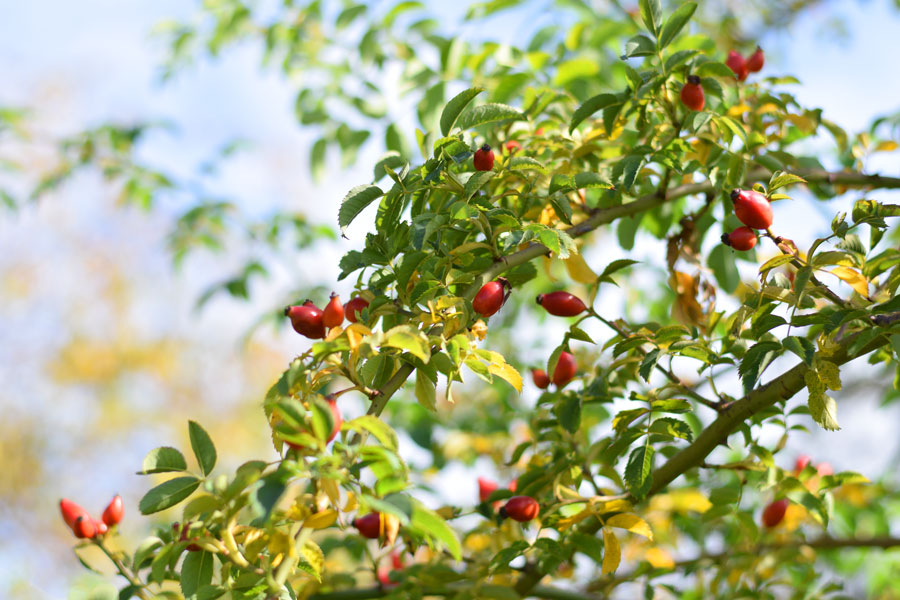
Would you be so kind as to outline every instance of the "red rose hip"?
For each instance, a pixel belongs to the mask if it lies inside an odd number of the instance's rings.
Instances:
[[[320,339],[326,336],[325,326],[322,319],[323,315],[322,311],[315,306],[311,301],[307,301],[301,306],[290,306],[285,309],[285,316],[290,318],[293,328],[302,335],[311,339]]]
[[[497,483],[491,480],[480,477],[477,479],[479,490],[479,498],[480,502],[485,502],[498,487]]]
[[[746,61],[746,67],[749,72],[757,72],[761,71],[764,65],[764,54],[762,49],[758,46],[755,51]]]
[[[584,302],[577,297],[565,291],[557,291],[545,294],[541,294],[536,297],[536,302],[552,315],[568,317],[577,315],[586,310]]]
[[[492,170],[494,162],[494,156],[493,152],[488,144],[485,144],[474,153],[473,161],[475,169],[479,171],[488,171]]]
[[[811,461],[811,457],[805,454],[797,457],[795,461],[794,470],[797,474],[798,473],[802,472],[805,468]]]
[[[331,293],[329,304],[327,304],[322,312],[322,322],[325,327],[332,328],[340,326],[344,320],[344,308],[337,294]]]
[[[78,516],[73,525],[72,529],[76,537],[82,539],[92,539],[97,533],[97,531],[94,520],[86,514]]]
[[[734,212],[738,219],[745,225],[754,229],[767,229],[772,225],[773,219],[773,214],[770,202],[764,195],[754,190],[748,190],[734,189],[731,193],[731,198],[734,204]]]
[[[728,55],[725,64],[732,70],[739,81],[743,81],[747,78],[748,70],[746,60],[736,50],[731,50]]]
[[[337,436],[341,429],[343,422],[342,414],[337,406],[336,397],[332,395],[326,396],[326,400],[330,406],[334,421],[333,428],[326,442],[330,442]]]
[[[369,302],[361,297],[355,297],[348,301],[344,307],[344,312],[346,317],[349,322],[354,323],[358,321],[360,312],[369,306]]]
[[[520,522],[527,522],[537,517],[540,508],[537,501],[529,496],[516,496],[509,499],[506,504],[502,507],[500,512],[501,516],[510,518]]]
[[[577,369],[577,364],[573,355],[569,352],[563,351],[560,355],[554,370],[552,381],[558,388],[562,388],[575,377]]]
[[[102,517],[102,522],[111,527],[118,524],[122,519],[124,515],[124,505],[121,496],[117,494],[110,502],[103,512]]]
[[[757,235],[751,228],[744,226],[736,229],[730,233],[723,234],[721,238],[722,243],[735,249],[741,251],[747,251],[753,248],[757,242]]]
[[[682,88],[680,94],[682,103],[688,108],[695,111],[701,111],[705,105],[705,97],[700,78],[694,75],[690,75],[687,82]]]
[[[784,518],[789,501],[785,498],[770,503],[764,510],[762,514],[762,522],[765,527],[772,528],[778,525]]]
[[[473,309],[484,317],[489,317],[499,311],[508,297],[508,282],[503,278],[499,278],[498,280],[486,282],[480,289],[472,301]]]
[[[361,536],[371,539],[377,539],[381,533],[381,517],[379,512],[373,512],[357,518],[353,520],[352,524],[359,532]]]
[[[534,383],[539,389],[545,389],[549,386],[551,382],[549,377],[546,372],[542,369],[532,369],[532,375]]]
[[[88,513],[79,505],[67,499],[60,499],[60,510],[63,518],[66,524],[70,529],[74,528],[74,524],[79,517],[89,517]]]

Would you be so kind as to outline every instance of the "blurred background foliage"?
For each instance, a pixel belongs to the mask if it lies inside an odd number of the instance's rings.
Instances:
[[[637,31],[636,6],[626,2],[492,0],[453,8],[442,2],[254,2],[208,0],[175,10],[175,19],[136,17],[131,26],[154,31],[142,64],[156,66],[157,81],[171,90],[215,63],[242,62],[244,71],[231,84],[194,90],[193,112],[173,110],[173,98],[149,105],[106,106],[113,120],[77,106],[68,85],[90,100],[91,84],[73,79],[8,97],[0,93],[0,204],[7,212],[0,224],[0,486],[0,535],[19,544],[3,544],[0,556],[0,593],[6,597],[59,597],[77,570],[69,550],[70,535],[55,515],[58,494],[80,498],[90,509],[119,490],[133,508],[147,485],[131,475],[148,449],[161,443],[185,447],[185,419],[200,420],[218,443],[223,464],[232,466],[249,456],[274,458],[259,400],[299,346],[277,317],[283,304],[310,296],[321,303],[335,284],[337,257],[358,244],[364,229],[349,229],[350,242],[339,241],[334,218],[340,198],[351,185],[373,179],[367,166],[381,160],[390,165],[417,153],[411,130],[433,131],[442,106],[458,91],[476,84],[488,88],[491,102],[507,102],[529,86],[553,85],[579,100],[626,83],[620,40]],[[403,440],[411,462],[449,468],[442,477],[459,478],[468,464],[483,470],[502,460],[525,426],[499,421],[491,404],[517,402],[492,388],[472,389],[473,401],[429,413],[413,402],[391,402],[390,421],[410,436]],[[760,39],[784,41],[803,21],[815,20],[821,36],[850,49],[863,31],[848,31],[841,10],[863,10],[896,2],[718,1],[703,2],[695,19],[721,55],[732,46],[748,52]],[[202,147],[180,148],[182,137],[198,134],[186,120],[254,85],[273,85],[292,102],[295,133],[274,132],[270,124],[208,132],[217,125],[201,122]],[[875,150],[890,151],[900,128],[900,112],[868,115],[866,126],[839,142],[834,164],[870,165]],[[633,291],[622,307],[667,314],[673,298],[662,271],[647,270],[621,284]],[[490,347],[535,363],[546,354],[537,331],[523,334],[529,343],[490,336]],[[867,564],[869,587],[888,589],[898,566],[888,558]],[[257,97],[239,110],[263,114],[281,109]],[[125,544],[145,533],[143,521],[125,520]],[[845,431],[872,425],[871,412],[847,421]],[[507,326],[520,316],[514,303],[497,319]],[[448,492],[446,482],[424,474],[440,495]],[[611,16],[602,27],[584,26],[598,13]],[[77,24],[98,36],[109,23]],[[851,572],[856,564],[844,555],[835,570]],[[880,469],[900,458],[892,453],[875,459]],[[639,244],[644,251],[662,257],[663,245]],[[844,381],[864,394],[870,380]],[[843,520],[853,522],[853,502]],[[874,434],[868,448],[882,448]],[[48,582],[45,572],[64,574]]]

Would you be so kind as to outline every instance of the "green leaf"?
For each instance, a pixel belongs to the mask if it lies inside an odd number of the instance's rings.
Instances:
[[[200,588],[211,583],[213,574],[213,554],[206,551],[198,551],[194,552],[188,552],[182,564],[180,581],[183,594],[187,597],[194,595]]]
[[[748,140],[746,132],[742,124],[741,124],[731,117],[716,115],[713,118],[716,123],[724,126],[740,138],[746,147],[748,144]]]
[[[465,185],[465,199],[468,200],[472,198],[478,191],[482,187],[492,179],[495,177],[495,171],[483,171],[481,172],[476,172],[470,176]]]
[[[383,346],[396,348],[410,352],[414,356],[426,363],[429,361],[431,352],[430,345],[426,336],[411,326],[407,325],[401,325],[391,329],[384,334]]]
[[[458,94],[447,103],[442,112],[440,118],[440,126],[442,135],[447,136],[452,129],[459,116],[468,104],[479,94],[484,91],[484,88],[478,87],[472,87]]]
[[[770,341],[764,341],[756,344],[747,351],[738,368],[738,372],[742,379],[745,391],[749,392],[755,385],[760,373],[776,355],[781,348],[781,343]]]
[[[734,71],[731,70],[728,66],[721,62],[711,61],[702,63],[695,71],[695,74],[701,77],[717,77],[729,79],[734,79],[735,77]]]
[[[573,434],[577,432],[581,425],[582,409],[582,403],[581,396],[577,394],[565,394],[555,406],[554,413],[563,428]]]
[[[640,0],[639,5],[640,13],[642,20],[645,25],[654,35],[658,34],[662,20],[662,9],[660,0]]]
[[[480,125],[500,121],[509,121],[524,120],[525,116],[518,110],[513,107],[507,105],[496,103],[489,103],[469,108],[459,116],[457,123],[458,127],[463,130],[467,130]]]
[[[350,190],[343,200],[338,214],[339,225],[343,234],[347,228],[351,223],[370,203],[384,195],[384,193],[378,186],[365,184],[354,187]]]
[[[629,39],[626,43],[624,54],[620,57],[623,59],[635,57],[655,55],[656,49],[654,42],[649,38],[642,34],[637,34]]]
[[[712,269],[714,275],[718,283],[726,293],[731,293],[735,291],[740,283],[740,276],[736,265],[733,251],[723,244],[717,244],[709,254],[707,261],[708,266]]]
[[[678,34],[690,19],[697,7],[697,4],[693,2],[686,2],[677,8],[665,23],[659,36],[659,44],[660,50],[664,49]]]
[[[345,422],[343,427],[353,431],[366,431],[370,433],[384,446],[392,451],[396,451],[398,447],[398,442],[396,434],[391,427],[383,421],[372,415],[364,415],[350,421]]]
[[[664,417],[654,420],[650,428],[650,433],[665,435],[686,440],[690,443],[693,439],[693,433],[689,425],[685,422],[675,418],[669,417]]]
[[[135,551],[132,563],[132,569],[136,571],[140,570],[144,563],[146,561],[151,557],[156,549],[160,548],[163,544],[161,539],[155,536],[151,536],[143,540]]]
[[[170,447],[159,447],[150,451],[143,460],[142,466],[142,470],[137,473],[143,475],[155,473],[170,472],[181,472],[187,469],[186,461],[182,453],[177,449]]]
[[[506,569],[511,561],[520,556],[530,548],[529,544],[522,540],[517,540],[495,554],[490,563],[489,568],[489,572],[494,572],[500,569]]]
[[[536,170],[546,174],[547,168],[540,162],[534,158],[523,156],[516,156],[511,159],[507,168],[514,171],[527,170]]]
[[[558,218],[568,225],[572,224],[571,218],[573,213],[569,199],[565,194],[561,193],[550,194],[548,199]]]
[[[641,445],[633,450],[629,458],[625,471],[625,482],[631,494],[639,501],[646,497],[652,485],[652,470],[654,451],[654,447],[647,445]]]
[[[660,348],[655,348],[646,354],[643,359],[639,368],[639,374],[644,380],[649,382],[649,377],[651,372],[656,365],[660,357]]]
[[[787,336],[782,343],[785,348],[799,356],[808,365],[812,365],[816,350],[814,342],[807,338],[795,336]]]
[[[417,369],[416,374],[415,391],[415,395],[420,405],[431,411],[436,411],[436,385],[422,369]]]
[[[771,192],[782,187],[798,183],[807,183],[805,179],[797,175],[780,171],[777,171],[771,176],[767,192],[771,195]]]
[[[185,476],[169,480],[151,489],[141,500],[139,504],[139,509],[142,514],[146,515],[161,511],[177,504],[189,496],[199,487],[201,480],[193,476]]]
[[[574,113],[569,128],[570,135],[577,126],[587,118],[596,112],[607,107],[620,102],[618,98],[615,94],[604,93],[593,97],[584,102]]]
[[[578,189],[600,188],[611,189],[615,186],[605,178],[596,173],[586,172],[582,172],[574,176],[574,187]]]
[[[461,546],[456,534],[452,528],[436,513],[417,502],[414,502],[413,507],[412,514],[410,522],[412,527],[423,533],[428,537],[439,542],[443,545],[455,560],[460,560],[461,556]]]
[[[209,435],[196,421],[189,420],[189,435],[192,449],[203,474],[208,475],[213,469],[216,463],[217,455],[215,447]]]

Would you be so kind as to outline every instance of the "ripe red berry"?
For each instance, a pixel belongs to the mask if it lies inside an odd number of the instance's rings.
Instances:
[[[761,71],[764,65],[764,54],[761,48],[758,45],[755,51],[746,61],[746,67],[749,72],[757,72]]]
[[[816,466],[818,476],[834,475],[834,469],[832,465],[828,462],[823,462]]]
[[[357,529],[362,536],[371,539],[375,539],[379,537],[381,533],[381,517],[379,512],[373,512],[357,518],[352,521],[352,525]]]
[[[747,78],[748,72],[746,60],[736,50],[731,50],[725,62],[728,67],[734,72],[739,81],[743,81]]]
[[[551,384],[550,379],[546,372],[542,369],[532,369],[532,375],[534,383],[539,389],[545,389]]]
[[[488,171],[492,170],[494,162],[494,155],[489,144],[485,144],[474,153],[473,161],[475,169],[479,171]]]
[[[94,520],[89,515],[85,514],[77,517],[72,528],[76,537],[82,539],[91,539],[96,535],[97,531]]]
[[[502,517],[508,517],[520,522],[527,522],[537,517],[540,508],[538,503],[535,499],[528,496],[516,496],[509,499],[506,504],[502,507],[500,513]]]
[[[688,82],[682,88],[680,94],[682,103],[688,108],[695,111],[701,111],[705,105],[705,97],[700,78],[694,75],[688,76]]]
[[[401,554],[397,552],[392,552],[390,556],[391,556],[391,561],[393,569],[399,570],[405,567],[404,563],[403,558]]]
[[[106,534],[109,529],[106,523],[101,520],[92,519],[96,531],[96,535],[101,536]]]
[[[480,502],[485,502],[498,487],[497,483],[493,481],[480,477],[477,479],[479,488],[479,498]]]
[[[521,149],[521,145],[518,141],[514,140],[509,140],[504,144],[504,148],[505,148],[507,152],[511,154]]]
[[[77,519],[82,516],[89,517],[88,513],[79,505],[67,499],[60,499],[60,508],[62,516],[66,524],[70,529],[73,528]]]
[[[503,305],[508,297],[507,288],[510,284],[503,278],[499,278],[498,280],[486,282],[480,289],[473,300],[473,309],[478,313],[485,317],[489,317],[497,312]]]
[[[796,473],[800,473],[811,461],[811,457],[804,454],[797,457],[795,461],[794,470]]]
[[[339,434],[343,421],[342,414],[337,406],[336,397],[332,395],[326,396],[326,400],[329,404],[332,412],[334,422],[332,430],[326,442],[330,442]]]
[[[120,495],[115,495],[103,512],[102,516],[102,520],[107,526],[111,527],[119,523],[122,519],[124,515],[124,506],[123,501]]]
[[[344,308],[345,316],[349,322],[354,323],[358,321],[360,312],[369,306],[369,302],[361,297],[354,297],[345,304]]]
[[[774,501],[765,508],[762,514],[762,522],[765,527],[772,528],[778,525],[784,518],[789,502],[786,498],[782,498],[782,499]]]
[[[577,315],[587,309],[584,302],[577,297],[565,291],[558,291],[549,293],[537,295],[536,302],[552,315],[568,317]]]
[[[325,307],[322,314],[322,322],[325,327],[331,328],[340,326],[344,320],[344,308],[337,294],[332,293],[329,302]]]
[[[730,233],[726,233],[721,236],[722,243],[735,249],[741,251],[747,251],[753,248],[757,242],[757,235],[751,228],[743,226],[736,229]]]
[[[731,193],[731,198],[734,204],[734,211],[736,216],[744,225],[756,229],[767,229],[772,225],[773,219],[773,214],[770,202],[764,195],[754,190],[748,190],[734,189]]]
[[[516,478],[509,483],[508,488],[510,491],[515,492],[517,488],[517,478]]]
[[[559,388],[563,387],[574,378],[577,370],[577,365],[574,356],[568,352],[562,351],[560,355],[554,371],[552,381]]]
[[[323,322],[323,313],[311,301],[307,301],[301,306],[290,306],[285,309],[285,315],[290,318],[293,328],[300,334],[312,339],[320,339],[325,337],[326,333],[325,326]]]

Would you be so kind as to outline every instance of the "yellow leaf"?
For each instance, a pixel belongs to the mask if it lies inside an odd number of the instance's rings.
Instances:
[[[898,142],[892,141],[882,141],[874,148],[873,152],[890,152],[896,150],[898,147]]]
[[[735,105],[729,108],[727,112],[728,116],[734,117],[738,117],[742,115],[750,110],[749,106],[745,104],[741,104],[739,105]]]
[[[340,492],[336,481],[332,479],[323,478],[318,481],[320,489],[325,492],[334,507],[338,509],[340,501]]]
[[[829,361],[819,360],[816,364],[816,369],[819,375],[819,377],[828,389],[835,391],[841,390],[842,387],[839,368],[836,364]]]
[[[601,574],[606,575],[614,573],[618,567],[621,560],[621,550],[617,539],[613,531],[607,527],[602,528],[604,547]]]
[[[609,527],[621,528],[652,540],[653,536],[652,531],[648,523],[636,515],[631,513],[623,513],[612,516],[606,520],[606,525]]]
[[[314,529],[324,529],[334,524],[337,519],[338,513],[332,509],[327,509],[327,510],[313,514],[304,521],[303,527]]]
[[[353,492],[347,492],[347,501],[345,506],[342,512],[352,512],[357,508],[358,504],[356,496]]]
[[[268,545],[269,554],[274,557],[279,554],[286,554],[290,555],[294,549],[293,538],[283,531],[275,530],[270,535]]]
[[[488,367],[490,373],[503,379],[515,388],[517,392],[521,393],[523,384],[521,375],[519,373],[515,368],[505,362],[501,364],[495,363],[492,362]]]
[[[351,351],[355,352],[359,345],[365,337],[370,336],[372,333],[370,329],[359,323],[350,324],[345,330]]]
[[[648,549],[644,557],[654,568],[661,568],[670,569],[674,567],[675,563],[671,555],[665,550],[658,547],[654,547],[649,549]]]
[[[311,540],[306,540],[300,550],[302,560],[315,572],[317,580],[321,581],[320,575],[323,569],[325,562],[324,553],[316,543]]]
[[[392,514],[384,513],[380,513],[380,522],[382,535],[386,541],[386,545],[393,545],[399,532],[400,523],[398,518]]]
[[[570,258],[563,261],[568,272],[571,278],[580,283],[588,285],[595,283],[597,279],[597,275],[586,262],[581,254],[570,254]]]
[[[675,511],[683,513],[691,511],[702,513],[706,512],[713,506],[704,494],[695,489],[678,489],[662,495],[656,496],[651,500],[651,509],[669,512]]]
[[[831,273],[848,284],[858,293],[864,297],[868,297],[868,281],[864,276],[852,268],[841,266],[830,271]]]
[[[589,507],[576,514],[559,520],[556,526],[559,531],[564,531],[576,524],[582,521],[593,514],[593,512]]]
[[[617,513],[630,511],[633,507],[629,501],[623,499],[605,500],[601,497],[595,497],[590,500],[592,509],[598,516],[604,513],[608,513],[613,512]]]

